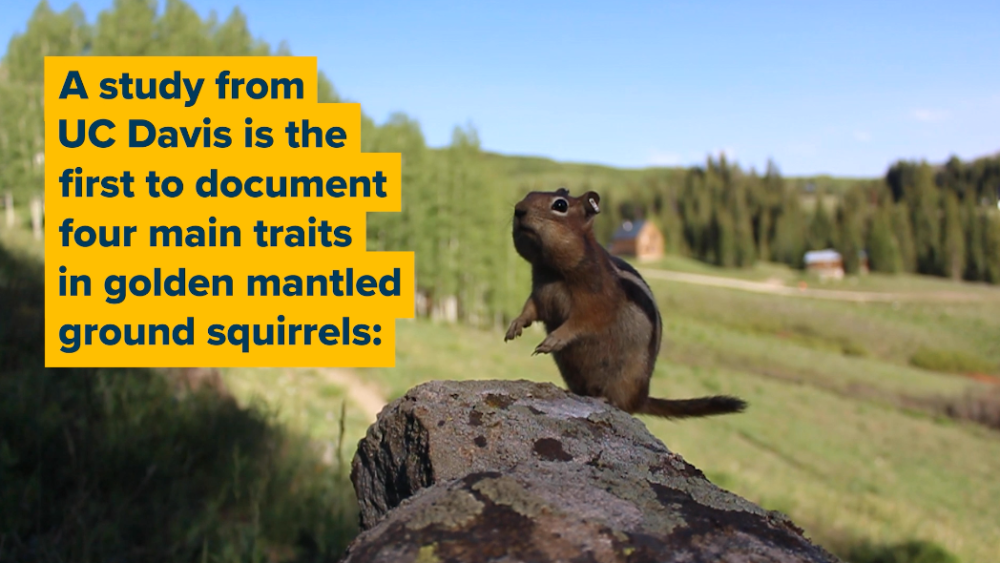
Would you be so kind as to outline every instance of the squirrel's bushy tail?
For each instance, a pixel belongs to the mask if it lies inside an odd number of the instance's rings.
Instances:
[[[658,399],[649,397],[638,413],[667,418],[678,418],[701,417],[742,412],[747,406],[746,402],[736,397],[720,395],[689,399],[673,400]]]

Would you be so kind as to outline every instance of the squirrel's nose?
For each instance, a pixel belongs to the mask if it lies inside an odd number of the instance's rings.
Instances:
[[[519,208],[515,208],[514,213],[515,217],[519,219],[524,217],[527,213],[527,209]]]

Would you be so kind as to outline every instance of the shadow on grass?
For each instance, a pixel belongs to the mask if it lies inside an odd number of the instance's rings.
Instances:
[[[940,546],[932,542],[920,541],[910,541],[897,544],[885,545],[860,544],[853,547],[843,557],[850,563],[960,563],[958,558]]]
[[[878,543],[857,534],[836,528],[827,528],[800,518],[796,523],[808,530],[811,540],[823,546],[838,557],[845,563],[962,563],[961,559],[944,547],[932,540],[912,538],[894,543]]]
[[[45,369],[43,359],[43,292],[41,264],[14,255],[0,245],[0,561],[148,562],[199,561],[335,561],[357,530],[356,502],[345,468],[325,464],[306,438],[288,432],[263,405],[240,407],[228,398],[209,391],[183,391],[160,372],[136,369]]]

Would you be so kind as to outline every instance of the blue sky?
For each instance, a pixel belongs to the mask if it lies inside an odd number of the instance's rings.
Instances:
[[[474,124],[486,150],[629,167],[702,163],[707,154],[724,151],[743,165],[761,167],[772,157],[785,174],[881,175],[896,158],[923,158],[941,162],[953,153],[964,159],[1000,152],[1000,2],[578,2],[376,2],[239,0],[188,0],[203,16],[214,10],[223,18],[237,5],[246,13],[252,32],[274,45],[286,39],[294,55],[315,56],[342,96],[361,103],[365,112],[380,122],[396,110],[418,119],[431,146],[446,145],[455,125]],[[0,0],[0,32],[4,51],[10,35],[22,31],[35,1]],[[81,0],[90,22],[111,0]],[[49,0],[54,9],[63,10],[69,1]]]

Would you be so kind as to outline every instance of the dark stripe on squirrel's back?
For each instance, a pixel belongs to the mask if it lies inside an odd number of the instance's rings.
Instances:
[[[646,315],[653,326],[653,331],[649,345],[652,358],[658,355],[661,339],[662,321],[651,290],[639,273],[633,267],[623,260],[615,256],[611,256],[612,262],[620,271],[619,276],[620,284],[628,299],[637,305]]]
[[[611,255],[609,254],[610,257],[615,266],[619,269],[627,272],[633,275],[641,281],[648,289],[648,285],[639,273],[629,263],[617,256]]]
[[[637,304],[647,315],[653,324],[657,326],[657,308],[652,296],[652,292],[648,285],[639,273],[630,265],[619,257],[611,255],[611,259],[615,267],[621,271],[619,274],[619,280],[629,299]]]

